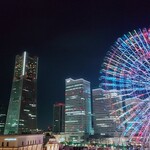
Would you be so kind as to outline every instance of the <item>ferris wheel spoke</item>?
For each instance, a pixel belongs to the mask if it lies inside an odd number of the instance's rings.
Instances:
[[[142,136],[140,135],[139,135],[139,133],[140,133],[142,128],[144,128],[146,126],[147,122],[146,124],[145,120],[141,120],[140,118],[144,115],[145,115],[147,111],[148,110],[144,111],[141,110],[138,115],[139,116],[134,117],[137,119],[133,119],[137,121],[138,119],[138,123],[137,123],[133,121],[133,125],[134,129],[132,130],[131,135],[132,136],[138,133],[138,134],[139,136],[138,136],[136,137]],[[143,124],[143,122],[144,122],[144,123]],[[143,126],[144,126],[144,127],[143,127]]]

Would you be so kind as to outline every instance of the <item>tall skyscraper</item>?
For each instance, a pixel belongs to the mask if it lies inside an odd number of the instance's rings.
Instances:
[[[68,133],[77,133],[90,134],[91,132],[91,95],[90,86],[90,82],[87,81],[83,79],[72,80],[74,79],[70,78],[68,79],[66,79],[65,84],[66,84],[65,95],[65,132]]]
[[[2,104],[0,104],[0,135],[3,135],[4,131],[5,124],[6,120],[7,110],[7,106]]]
[[[7,115],[6,123],[5,127],[4,134],[14,134],[29,133],[36,129],[37,127],[37,80],[38,62],[38,58],[36,57],[30,57],[27,52],[25,52],[21,55],[17,55],[15,61],[14,75],[13,80],[9,105]]]
[[[122,106],[120,104],[120,108],[115,108],[115,105],[112,104],[120,100],[120,98],[117,92],[112,91],[106,92],[103,90],[99,88],[97,89],[93,89],[92,91],[93,109],[93,123],[94,133],[95,135],[106,136],[111,136],[109,137],[115,136],[116,132],[116,128],[119,121],[117,118],[119,115],[118,113],[121,113],[122,109],[121,110]],[[118,109],[120,109],[120,111],[114,111]],[[119,131],[118,132],[119,134]]]
[[[53,105],[53,132],[56,133],[64,132],[65,126],[65,104],[63,103],[57,103]]]

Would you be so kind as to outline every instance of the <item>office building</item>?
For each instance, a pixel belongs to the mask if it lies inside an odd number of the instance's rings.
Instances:
[[[14,73],[12,86],[9,104],[7,115],[5,128],[4,133],[5,134],[14,134],[29,133],[36,129],[37,127],[37,80],[38,62],[38,58],[36,57],[30,57],[27,52],[25,52],[21,55],[17,55],[15,61]]]
[[[6,120],[7,110],[7,106],[2,104],[0,104],[0,135],[3,135],[4,131],[5,124]]]
[[[119,115],[118,113],[122,113],[121,112],[121,108],[120,111],[120,112],[115,111],[119,108],[115,108],[116,106],[112,104],[120,100],[120,98],[117,92],[112,91],[106,92],[103,90],[99,88],[97,89],[93,89],[92,91],[93,109],[93,122],[94,134],[97,135],[101,136],[110,137],[116,136],[119,132],[119,130],[116,134],[116,128],[119,123],[120,120],[117,119]],[[122,108],[122,105],[119,107]],[[118,104],[117,107],[119,106]]]
[[[68,133],[80,134],[90,134],[91,132],[91,95],[90,86],[90,82],[87,81],[81,78],[82,79],[73,80],[75,79],[70,78],[68,79],[66,79],[65,84],[66,85],[65,90],[65,132]]]
[[[53,132],[56,133],[64,132],[65,124],[65,104],[63,103],[57,103],[53,105]]]

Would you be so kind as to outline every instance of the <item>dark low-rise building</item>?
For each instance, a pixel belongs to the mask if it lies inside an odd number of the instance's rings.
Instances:
[[[0,104],[0,135],[3,135],[4,131],[5,124],[6,120],[7,112],[7,106],[2,104]]]

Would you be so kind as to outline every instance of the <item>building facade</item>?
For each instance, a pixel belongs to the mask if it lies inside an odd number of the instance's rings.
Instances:
[[[43,134],[37,134],[35,135],[6,135],[0,136],[0,150],[42,150],[43,148]]]
[[[4,131],[5,124],[6,120],[7,112],[7,106],[2,104],[0,104],[0,135],[3,135]]]
[[[25,52],[21,55],[17,55],[15,61],[14,75],[13,80],[10,98],[5,127],[4,134],[14,134],[29,133],[36,129],[37,127],[37,82],[38,62],[38,58],[36,57],[30,57],[27,52]]]
[[[92,129],[91,124],[91,95],[90,86],[90,82],[87,81],[83,79],[79,79],[75,80],[71,78],[67,79],[66,78],[65,85],[66,83],[65,92],[65,132],[68,133],[76,133],[80,134],[83,133],[83,135],[86,134],[90,134]]]
[[[118,121],[121,121],[117,119],[120,114],[117,113],[121,113],[122,109],[122,105],[120,105],[120,108],[114,108],[117,107],[114,105],[112,105],[118,101],[119,101],[119,95],[115,92],[111,92],[113,91],[106,92],[103,90],[99,88],[97,89],[93,89],[92,91],[93,109],[93,122],[94,134],[100,136],[108,137],[112,137],[117,136],[116,133],[117,135],[120,131],[116,132],[118,131],[116,130],[117,126],[120,122]],[[115,111],[118,109],[120,109],[120,112]],[[118,107],[118,104],[117,106]]]
[[[57,103],[53,105],[53,132],[56,133],[64,132],[65,126],[65,104],[63,103]]]

